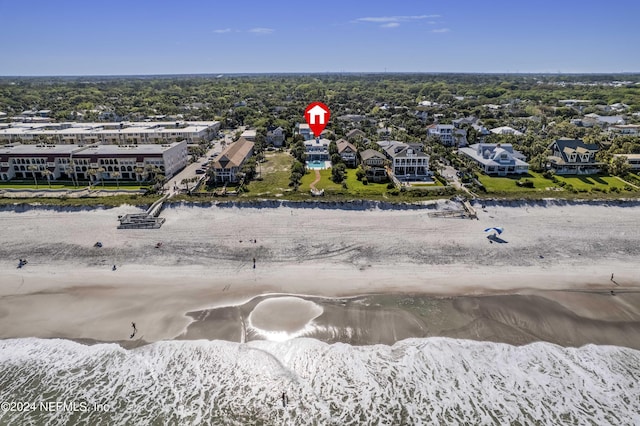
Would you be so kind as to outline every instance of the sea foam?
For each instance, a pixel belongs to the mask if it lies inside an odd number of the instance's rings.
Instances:
[[[108,407],[108,411],[30,410],[26,412],[0,411],[0,424],[278,424],[360,425],[365,424],[574,424],[623,425],[640,424],[640,351],[619,347],[590,345],[580,348],[564,348],[546,343],[537,343],[519,347],[509,345],[442,338],[408,339],[389,346],[380,345],[356,347],[340,343],[330,345],[313,339],[295,339],[284,342],[255,341],[246,344],[218,341],[164,341],[128,351],[115,344],[82,345],[68,340],[28,339],[0,340],[0,401],[86,403],[90,408],[96,405]],[[288,404],[283,408],[282,391],[288,395]]]

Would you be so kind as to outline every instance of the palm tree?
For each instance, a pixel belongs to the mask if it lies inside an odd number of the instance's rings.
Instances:
[[[91,169],[88,171],[89,179],[89,185],[91,188],[91,184],[94,183],[95,183],[98,172],[96,169]]]
[[[208,178],[209,182],[209,183],[214,182],[215,184],[215,179],[216,175],[215,170],[213,167],[211,167],[207,169],[206,174]]]
[[[104,176],[105,168],[103,167],[99,167],[97,170],[98,175],[100,179],[102,185],[104,188]]]
[[[72,180],[72,184],[77,187],[77,182],[75,179],[76,174],[75,167],[75,161],[71,160],[68,165],[65,169],[66,173],[70,176]]]
[[[141,167],[136,167],[135,169],[135,173],[143,180],[145,180],[144,176],[146,175],[145,169]]]
[[[183,179],[182,179],[180,183],[184,185],[185,185],[187,193],[189,190],[189,185],[190,179],[185,178]]]
[[[46,177],[48,184],[49,188],[51,188],[51,184],[50,179],[53,174],[50,170],[46,169],[42,171],[42,174]]]
[[[116,180],[118,189],[119,189],[119,179],[121,175],[121,173],[117,171],[113,172],[111,174],[112,178],[113,176]]]
[[[28,170],[31,171],[35,184],[37,190],[38,188],[38,183],[37,181],[35,172],[39,170],[38,166],[33,164],[28,166]]]

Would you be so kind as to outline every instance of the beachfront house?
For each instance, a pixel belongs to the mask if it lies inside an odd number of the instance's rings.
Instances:
[[[367,149],[360,152],[361,165],[365,172],[368,181],[373,182],[382,182],[387,180],[387,173],[385,167],[388,161],[385,156],[385,155],[378,151],[371,149]]]
[[[511,144],[500,144],[478,143],[467,147],[458,149],[458,154],[470,159],[476,163],[483,171],[486,175],[492,175],[505,176],[511,174],[527,174],[529,169],[529,164],[524,161],[525,157],[523,154],[513,148]]]
[[[386,155],[390,162],[391,171],[399,180],[414,181],[428,180],[432,174],[429,170],[429,162],[430,156],[421,151],[419,146],[415,144],[413,145],[397,141],[381,141],[377,144],[382,147]]]
[[[598,144],[586,144],[581,140],[561,139],[553,142],[549,145],[549,149],[551,149],[552,155],[548,157],[547,169],[552,170],[557,174],[595,174],[600,172],[603,163],[596,161],[596,155],[599,149]]]
[[[353,144],[343,139],[341,139],[336,142],[338,153],[347,167],[356,167],[358,162],[357,153],[357,148]]]
[[[253,154],[254,143],[243,138],[241,138],[226,147],[217,158],[213,166],[215,174],[215,181],[220,183],[227,182],[234,183],[239,181],[239,172],[244,164]]]
[[[330,140],[319,138],[308,140],[304,142],[306,154],[306,158],[307,162],[316,162],[329,161],[329,149]]]

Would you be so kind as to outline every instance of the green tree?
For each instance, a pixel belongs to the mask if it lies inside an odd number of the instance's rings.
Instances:
[[[612,157],[607,166],[608,170],[611,175],[618,176],[623,176],[627,174],[630,170],[630,166],[628,162],[626,157],[622,156],[612,156]]]
[[[333,167],[332,168],[332,181],[336,183],[340,183],[344,181],[346,172],[346,166],[342,163],[340,163]]]

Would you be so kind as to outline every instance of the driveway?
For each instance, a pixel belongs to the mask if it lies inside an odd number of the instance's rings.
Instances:
[[[466,193],[475,198],[475,195],[466,188],[460,181],[457,175],[457,170],[451,166],[445,166],[443,170],[442,174],[453,187]]]

